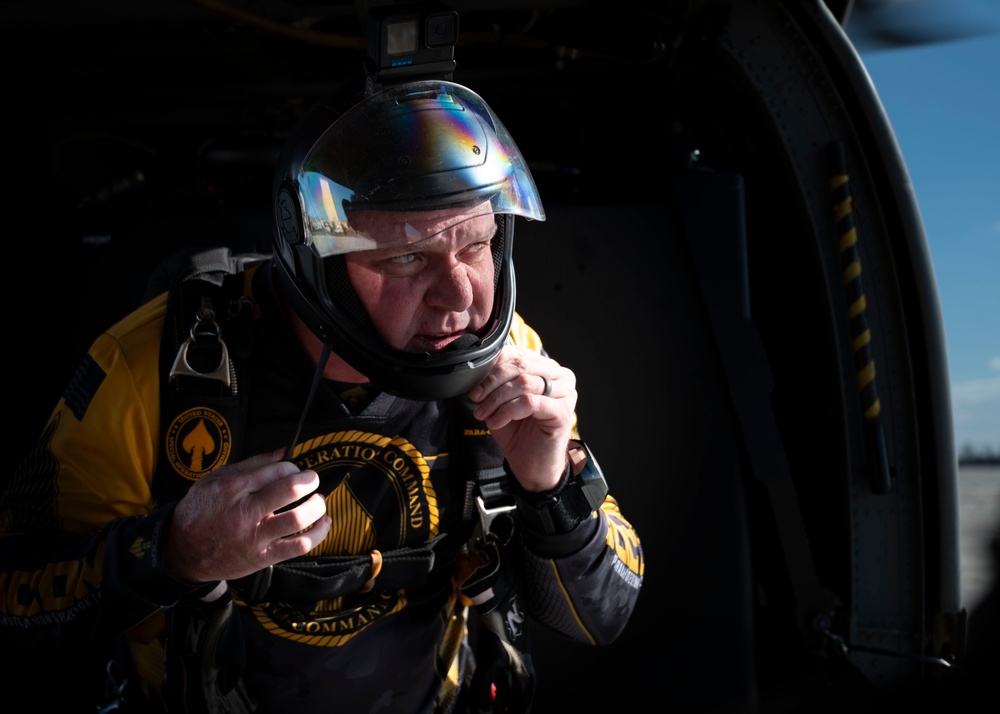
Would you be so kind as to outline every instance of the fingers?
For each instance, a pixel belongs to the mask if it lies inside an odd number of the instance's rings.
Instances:
[[[320,494],[313,493],[289,509],[276,512],[269,512],[260,519],[257,528],[258,537],[266,541],[273,541],[295,535],[308,529],[318,522],[326,513],[326,502]]]
[[[276,537],[269,541],[266,548],[266,560],[268,565],[304,555],[310,552],[320,545],[332,526],[332,520],[326,513],[326,504],[318,494],[311,497],[294,509],[271,517],[273,520],[289,518],[293,513],[298,513],[298,523],[306,523],[303,527],[292,530],[291,534]],[[283,523],[276,531],[285,533],[290,526]],[[318,512],[316,518],[311,517]]]
[[[285,559],[305,554],[321,542],[329,531],[331,524],[323,497],[315,492],[319,485],[319,476],[312,470],[301,471],[292,463],[281,460],[281,451],[254,457],[222,467],[196,482],[176,506],[172,515],[165,545],[165,563],[169,572],[183,581],[196,582],[238,578]]]
[[[221,480],[232,480],[239,483],[240,488],[251,493],[256,493],[266,488],[277,480],[298,474],[299,470],[293,463],[283,460],[283,449],[273,452],[255,455],[244,460],[223,466],[202,478],[195,486],[202,484],[208,484]]]
[[[491,429],[498,429],[514,421],[531,417],[541,420],[555,419],[562,420],[571,418],[576,402],[575,376],[572,371],[563,367],[553,360],[519,348],[506,347],[494,368],[486,378],[470,392],[470,398],[478,404],[474,412],[476,418],[484,420]]]
[[[516,346],[507,346],[486,378],[470,392],[470,398],[477,404],[472,414],[485,423],[502,451],[512,474],[527,491],[543,491],[555,487],[565,472],[567,445],[572,432],[577,398],[575,374],[548,357]]]
[[[300,471],[294,463],[278,460],[281,452],[259,455],[221,468],[204,477],[192,487],[192,491],[210,491],[212,500],[219,504],[227,504],[229,510],[237,506],[240,510],[237,516],[251,523],[258,523],[275,513],[303,499],[316,490],[320,484],[318,474],[311,470]],[[297,523],[306,511],[297,507],[289,518],[269,519],[269,536],[280,537],[297,531],[316,520],[322,514],[316,513],[314,518],[306,523]],[[276,532],[283,523],[288,523],[285,533]]]

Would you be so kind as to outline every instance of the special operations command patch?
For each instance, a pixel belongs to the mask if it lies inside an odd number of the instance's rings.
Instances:
[[[385,552],[430,541],[441,533],[441,507],[432,480],[432,461],[403,436],[394,437],[356,430],[327,433],[298,444],[293,451],[293,461],[299,468],[315,470],[320,478],[319,492],[323,494],[333,523],[328,535],[309,555],[318,557],[368,554],[375,550]],[[406,608],[409,602],[406,590],[381,591],[377,588],[327,599],[292,603],[273,601],[252,605],[252,611],[265,630],[285,640],[320,647],[340,647],[377,622]],[[292,652],[278,648],[285,645],[274,644],[274,652]],[[438,462],[444,474],[445,462]]]
[[[165,446],[168,460],[174,470],[187,479],[195,481],[205,474],[227,463],[229,458],[232,446],[232,437],[228,423],[217,411],[204,407],[196,407],[183,412],[174,419],[167,432]]]

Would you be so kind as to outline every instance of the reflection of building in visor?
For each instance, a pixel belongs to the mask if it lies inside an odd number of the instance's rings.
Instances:
[[[326,131],[307,154],[296,177],[306,243],[321,256],[404,245],[427,238],[450,227],[436,222],[433,228],[401,222],[396,230],[371,233],[360,216],[369,211],[408,211],[482,204],[484,213],[507,213],[544,221],[544,213],[534,183],[510,135],[485,103],[469,89],[447,82],[417,82],[390,88],[351,108]]]
[[[392,248],[411,245],[446,231],[458,223],[482,216],[492,216],[495,212],[492,202],[486,201],[458,212],[461,206],[455,206],[448,210],[449,220],[441,220],[435,216],[441,209],[425,211],[369,210],[355,211],[350,219],[343,211],[337,211],[338,206],[350,205],[348,201],[338,201],[333,198],[329,183],[321,176],[312,184],[320,186],[319,195],[306,205],[313,207],[307,215],[305,230],[307,245],[311,245],[317,254],[323,257],[358,251]],[[392,220],[391,216],[399,216],[398,220]]]

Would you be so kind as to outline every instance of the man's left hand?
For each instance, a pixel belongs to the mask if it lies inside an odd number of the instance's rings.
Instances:
[[[477,405],[473,415],[486,423],[500,447],[514,476],[526,491],[539,492],[554,488],[565,471],[568,447],[578,395],[575,374],[552,359],[519,347],[509,345],[504,348],[489,375],[470,391],[470,397]]]

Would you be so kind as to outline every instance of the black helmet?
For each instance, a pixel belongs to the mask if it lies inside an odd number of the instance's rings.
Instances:
[[[333,101],[313,106],[289,139],[279,161],[274,189],[274,253],[292,306],[310,329],[345,361],[386,391],[412,399],[438,399],[462,395],[483,379],[505,343],[513,317],[515,289],[512,259],[513,215],[544,221],[544,212],[532,177],[511,136],[487,104],[473,91],[450,81],[430,80],[393,85],[342,110]],[[347,276],[345,253],[410,244],[431,237],[404,226],[392,235],[366,233],[365,211],[419,211],[474,206],[483,209],[463,216],[493,214],[498,231],[492,242],[495,287],[494,302],[489,323],[478,335],[461,338],[440,353],[419,353],[387,346],[376,330]]]

